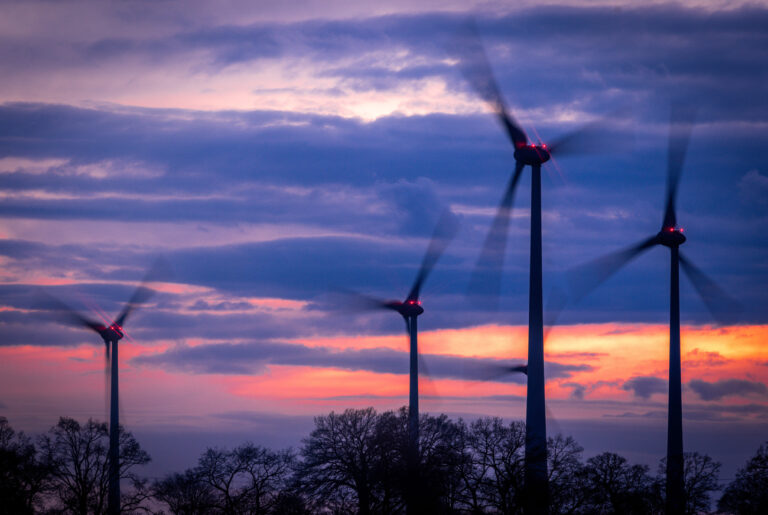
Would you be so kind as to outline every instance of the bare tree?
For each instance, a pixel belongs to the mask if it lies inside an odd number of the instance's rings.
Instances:
[[[170,474],[161,480],[155,481],[152,487],[152,494],[155,499],[167,505],[173,515],[202,515],[210,512],[215,508],[216,499],[211,487],[203,481],[197,469],[190,469],[182,473]]]
[[[465,478],[473,512],[482,514],[487,508],[497,513],[509,514],[522,513],[524,489],[524,468],[525,424],[520,421],[513,421],[506,426],[501,418],[484,417],[474,421],[469,425],[468,447],[473,459],[471,474]]]
[[[89,419],[83,426],[72,418],[61,417],[57,425],[51,428],[48,434],[42,436],[40,440],[40,449],[47,465],[50,469],[50,488],[54,502],[66,511],[79,514],[104,513],[107,507],[108,475],[108,433],[106,424]],[[140,500],[146,496],[143,486],[144,482],[132,472],[132,468],[149,462],[150,458],[130,433],[119,428],[119,440],[120,478],[129,482],[136,488],[125,493],[120,505],[134,512],[139,509]]]
[[[557,515],[581,513],[587,501],[586,492],[587,488],[583,465],[581,461],[581,454],[583,450],[572,437],[564,437],[560,433],[554,437],[548,438],[547,455],[548,461],[550,514]]]
[[[756,454],[747,462],[746,466],[738,471],[735,478],[726,488],[718,504],[718,511],[738,515],[754,515],[768,513],[768,441],[760,446]]]
[[[209,489],[214,496],[216,507],[224,513],[231,514],[247,513],[252,514],[269,514],[276,504],[280,492],[285,486],[291,473],[294,459],[293,453],[289,451],[274,452],[251,443],[247,443],[229,451],[218,449],[208,449],[202,455],[194,473]]]
[[[643,465],[630,465],[625,458],[617,454],[606,452],[589,459],[584,469],[588,499],[587,513],[605,514],[610,513],[633,514],[643,514],[652,513],[655,505],[652,498],[653,490],[653,480],[648,473],[648,467]]]
[[[325,505],[334,510],[333,503],[341,501],[346,504],[351,496],[360,514],[370,514],[376,500],[375,491],[381,488],[381,458],[390,449],[382,448],[382,442],[377,431],[379,420],[373,407],[359,410],[349,409],[340,414],[333,412],[326,416],[315,417],[315,428],[305,440],[301,453],[303,460],[298,469],[298,478],[304,492],[313,504]]]
[[[0,501],[0,514],[28,514],[35,513],[41,506],[41,497],[48,474],[48,469],[38,458],[36,450],[29,437],[12,429],[5,417],[0,417]]]

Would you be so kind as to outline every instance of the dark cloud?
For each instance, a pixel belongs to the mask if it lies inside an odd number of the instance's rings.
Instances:
[[[329,287],[346,287],[397,298],[411,283],[425,246],[431,229],[442,205],[453,205],[465,224],[430,280],[430,316],[437,328],[502,321],[502,316],[472,307],[461,297],[512,164],[511,148],[491,115],[386,116],[369,123],[335,116],[273,111],[218,111],[11,103],[0,106],[0,157],[63,160],[46,171],[32,173],[21,166],[3,174],[4,197],[0,214],[8,220],[133,222],[206,223],[230,230],[242,224],[289,224],[321,236],[299,239],[286,227],[269,242],[219,246],[196,240],[171,253],[182,283],[209,286],[234,294],[282,296],[312,301]],[[765,135],[752,127],[765,117],[764,85],[767,71],[753,65],[765,56],[763,24],[767,10],[755,6],[714,13],[674,5],[643,8],[532,8],[501,17],[480,14],[478,23],[501,85],[512,106],[525,106],[523,125],[548,137],[573,130],[582,120],[552,122],[549,115],[573,108],[593,117],[629,101],[638,108],[618,135],[637,142],[636,151],[561,160],[544,168],[544,261],[546,281],[557,282],[563,270],[655,233],[660,225],[665,180],[667,93],[683,86],[691,102],[701,104],[701,124],[695,128],[680,188],[680,218],[689,236],[685,254],[745,304],[744,322],[765,322],[766,219],[755,196],[765,175]],[[88,61],[151,53],[156,60],[204,49],[216,69],[255,59],[313,55],[323,74],[381,89],[386,81],[431,76],[445,77],[453,90],[469,91],[456,67],[444,60],[465,21],[463,15],[429,14],[244,26],[186,26],[161,36],[91,42]],[[561,324],[618,320],[662,323],[666,320],[668,260],[662,250],[654,248],[576,305],[563,310]],[[51,275],[128,280],[135,260],[145,259],[150,251],[127,235],[121,245],[55,246],[17,239],[0,242],[0,253],[10,258],[6,268],[20,277],[29,269],[47,270]],[[516,199],[500,307],[516,322],[526,320],[528,175],[526,171]],[[711,316],[685,279],[681,286],[681,312],[684,322],[707,323]],[[408,49],[402,68],[390,74],[367,53]],[[522,55],[548,66],[525,67],[525,81],[521,81]]]
[[[571,382],[562,383],[562,386],[572,388],[571,397],[577,400],[583,400],[587,389],[584,385],[577,383]]]
[[[660,378],[649,376],[638,376],[630,379],[623,384],[621,388],[626,391],[632,391],[635,396],[644,399],[649,399],[653,394],[660,393],[667,393],[668,385],[667,381]]]
[[[766,397],[768,396],[768,388],[764,383],[760,382],[738,379],[728,379],[711,382],[703,381],[705,380],[693,379],[687,385],[704,401],[719,400],[726,396],[745,395],[756,395]]]
[[[238,344],[220,343],[191,346],[181,345],[159,354],[139,356],[132,361],[136,364],[187,371],[195,373],[248,374],[264,372],[269,365],[329,367],[355,371],[364,370],[379,373],[408,374],[408,353],[384,348],[339,350],[320,347],[311,347],[299,344],[265,342]],[[432,354],[420,356],[431,377],[471,380],[525,383],[525,375],[506,373],[511,361],[486,358],[468,358]],[[574,372],[592,370],[588,365],[568,365],[550,361],[547,365],[547,376],[551,378],[569,377]]]

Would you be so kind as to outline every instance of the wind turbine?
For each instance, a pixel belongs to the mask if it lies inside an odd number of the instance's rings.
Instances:
[[[708,277],[688,259],[680,253],[679,248],[686,240],[682,227],[677,226],[676,199],[678,186],[693,125],[694,111],[686,108],[673,108],[671,116],[667,165],[666,196],[664,214],[660,231],[656,234],[633,245],[576,268],[569,273],[571,283],[578,300],[639,255],[653,247],[660,245],[670,248],[670,292],[668,424],[666,466],[666,514],[684,513],[684,470],[681,383],[680,318],[679,295],[679,271],[680,265],[714,317],[719,321],[727,322],[726,314],[738,312],[739,304],[730,298]]]
[[[354,294],[359,303],[356,307],[366,309],[378,309],[395,311],[403,317],[406,325],[406,331],[409,337],[409,359],[410,363],[409,386],[408,436],[408,460],[410,472],[415,474],[415,469],[418,458],[419,416],[418,371],[419,356],[418,351],[418,318],[424,311],[420,298],[421,289],[428,276],[454,236],[458,227],[455,216],[451,212],[446,210],[439,219],[413,284],[407,296],[403,301],[393,300],[382,300],[358,294]],[[413,511],[413,499],[409,499],[409,510]],[[415,488],[411,483],[410,488]]]
[[[115,515],[120,513],[119,441],[119,394],[118,371],[118,341],[125,337],[124,325],[130,314],[141,304],[145,302],[155,293],[145,286],[158,271],[158,262],[150,270],[116,318],[110,323],[103,323],[84,317],[61,302],[49,295],[50,299],[72,324],[95,331],[103,340],[105,347],[105,381],[110,384],[109,406],[110,410],[109,431],[108,469],[108,514]]]
[[[525,479],[528,492],[526,513],[544,513],[541,507],[548,507],[548,483],[546,445],[546,410],[543,342],[542,247],[541,212],[541,166],[553,155],[565,155],[591,151],[589,138],[585,137],[603,122],[590,124],[560,138],[549,145],[529,143],[525,132],[510,113],[501,93],[475,28],[470,26],[470,34],[461,50],[464,74],[469,83],[494,111],[514,148],[515,169],[505,191],[472,277],[471,285],[477,285],[481,270],[486,269],[492,273],[494,285],[499,285],[507,243],[509,221],[515,191],[526,165],[531,167],[530,247],[529,282],[529,318],[526,419]]]

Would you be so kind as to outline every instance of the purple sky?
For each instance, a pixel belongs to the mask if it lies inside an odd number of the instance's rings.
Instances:
[[[694,104],[699,109],[678,196],[678,219],[689,237],[683,252],[744,307],[736,325],[719,329],[687,280],[681,281],[684,352],[691,365],[686,373],[686,446],[726,461],[725,476],[755,452],[768,419],[768,351],[759,345],[767,333],[768,280],[768,3],[682,2],[477,2],[317,2],[256,5],[252,2],[0,2],[0,263],[0,375],[0,410],[15,427],[35,432],[53,425],[58,415],[103,417],[102,352],[93,336],[37,317],[41,288],[85,312],[117,313],[153,259],[163,255],[171,271],[148,307],[131,318],[125,360],[124,415],[158,462],[155,473],[186,465],[205,445],[235,443],[249,437],[273,446],[296,445],[311,426],[311,415],[351,406],[397,407],[404,403],[402,320],[387,315],[342,316],[330,292],[343,287],[386,298],[405,297],[437,218],[448,207],[460,222],[459,233],[426,283],[423,296],[427,313],[420,319],[436,387],[427,409],[461,415],[495,414],[520,418],[525,390],[516,382],[469,388],[473,365],[524,358],[520,327],[527,322],[528,214],[529,178],[527,172],[516,195],[500,308],[494,312],[464,296],[469,277],[513,163],[511,147],[493,116],[464,80],[458,63],[465,20],[473,14],[504,95],[530,137],[548,140],[610,113],[619,120],[591,156],[558,159],[543,169],[544,292],[565,287],[564,274],[578,264],[656,233],[661,223],[670,103]],[[548,371],[554,412],[563,431],[573,433],[591,454],[609,449],[652,464],[663,454],[665,409],[664,326],[668,319],[668,260],[665,250],[653,249],[559,317]],[[306,398],[313,386],[336,385],[321,398]],[[630,361],[619,378],[609,369],[620,357]],[[642,436],[626,428],[648,424]],[[51,382],[62,387],[49,396]]]

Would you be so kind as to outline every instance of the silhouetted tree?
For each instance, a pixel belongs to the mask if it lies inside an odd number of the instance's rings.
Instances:
[[[643,514],[652,513],[656,504],[653,498],[653,480],[648,473],[648,467],[644,465],[629,465],[626,459],[619,455],[606,452],[589,459],[584,470],[588,499],[585,512],[590,513]]]
[[[755,515],[768,513],[768,441],[760,446],[756,454],[747,462],[746,466],[738,471],[735,478],[726,488],[718,504],[718,511],[724,513],[731,513],[737,515]]]
[[[331,511],[340,513],[346,510],[357,511],[362,514],[378,511],[382,503],[393,504],[397,502],[393,493],[391,476],[386,482],[385,470],[402,470],[398,456],[402,455],[403,446],[399,438],[384,438],[383,427],[389,427],[398,434],[396,419],[391,415],[381,420],[372,407],[358,410],[350,409],[340,414],[333,412],[326,416],[315,417],[315,428],[305,440],[301,451],[302,461],[297,469],[297,478],[303,492],[315,509],[322,507]]]
[[[89,419],[83,426],[72,418],[61,417],[57,425],[51,428],[48,434],[40,438],[40,451],[50,471],[49,481],[54,502],[67,513],[87,514],[92,513],[100,514],[106,511],[108,484],[108,432],[106,424]],[[147,495],[145,483],[130,470],[134,467],[148,463],[151,459],[130,433],[120,428],[119,438],[120,478],[129,481],[134,488],[125,491],[121,499],[121,506],[132,511],[141,510],[140,503]]]
[[[472,458],[472,467],[465,471],[463,479],[465,484],[468,509],[474,513],[483,513],[489,509],[496,513],[510,514],[522,512],[524,489],[524,468],[525,424],[520,421],[515,421],[506,426],[501,418],[484,417],[476,420],[469,425],[467,442],[468,450]]]
[[[41,496],[48,474],[48,469],[38,458],[36,450],[30,439],[22,433],[13,431],[5,417],[0,417],[0,514],[31,514],[41,508]]]
[[[452,421],[445,415],[433,416],[421,413],[419,423],[419,459],[415,482],[417,493],[414,497],[414,508],[417,513],[453,513],[458,511],[463,503],[464,496],[462,478],[460,472],[471,460],[464,446],[465,439],[462,434],[463,425]],[[405,437],[407,429],[407,409],[403,408],[399,412],[400,424]]]
[[[718,476],[721,464],[698,452],[684,453],[684,514],[693,515],[704,512],[708,512],[711,508],[711,502],[710,493],[719,489]],[[666,458],[661,459],[658,471],[659,476],[657,480],[659,484],[658,488],[660,501],[663,507],[665,496],[665,490],[664,486],[666,470]]]
[[[564,437],[560,434],[553,437],[548,438],[547,452],[549,481],[549,488],[550,514],[555,515],[581,513],[587,503],[587,483],[583,465],[581,461],[581,454],[583,450],[572,437]]]
[[[210,486],[203,481],[198,470],[190,469],[182,473],[171,474],[153,484],[152,489],[152,494],[155,499],[167,505],[173,515],[200,515],[211,512],[216,504],[216,498]]]
[[[274,452],[251,443],[247,443],[230,451],[209,448],[202,454],[194,473],[209,488],[215,499],[216,508],[227,514],[247,513],[252,514],[270,514],[277,503],[280,492],[284,489],[290,477],[294,459],[293,453],[289,451]]]

